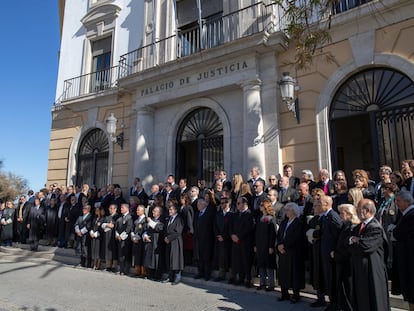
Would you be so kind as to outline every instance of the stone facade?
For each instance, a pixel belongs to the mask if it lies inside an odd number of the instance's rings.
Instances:
[[[335,169],[332,158],[332,137],[329,113],[332,101],[338,89],[349,77],[363,69],[379,67],[393,68],[414,80],[413,47],[410,40],[414,35],[414,2],[384,0],[372,2],[337,15],[333,18],[331,27],[332,42],[322,49],[335,55],[335,61],[331,63],[316,58],[313,66],[308,70],[295,72],[292,62],[294,47],[286,47],[282,33],[261,31],[191,55],[173,60],[120,78],[115,87],[104,91],[68,99],[61,102],[58,109],[52,109],[53,116],[49,157],[48,184],[54,182],[69,184],[76,183],[77,165],[77,154],[80,143],[91,128],[100,128],[106,133],[105,121],[111,112],[118,118],[118,133],[122,131],[125,137],[123,150],[115,144],[110,144],[108,156],[108,181],[127,187],[135,176],[140,176],[145,185],[165,180],[168,173],[176,174],[177,138],[180,126],[188,114],[198,108],[209,108],[217,114],[223,127],[223,168],[231,174],[239,172],[247,179],[251,166],[258,165],[262,170],[261,176],[282,172],[282,166],[287,163],[293,164],[295,174],[299,175],[302,169],[310,169],[315,173],[321,168]],[[119,17],[109,22],[113,30],[113,63],[117,61],[115,57],[129,52],[138,47],[134,42],[121,41],[117,34],[124,32],[127,21],[131,21],[141,6],[125,0],[103,2],[119,9]],[[277,83],[285,70],[295,76],[301,88],[298,93],[300,112],[300,124],[281,100]],[[86,42],[91,32],[77,29],[79,36],[74,38],[72,33],[77,27],[64,28],[62,38],[62,50],[80,37]],[[77,76],[64,64],[59,71],[57,99],[64,88],[63,80]],[[150,41],[149,14],[144,14],[144,26],[136,20],[138,34],[146,42]],[[79,56],[79,44],[61,54],[61,62],[66,61],[71,53]],[[224,1],[223,7],[230,12],[240,8],[232,7],[231,1]],[[65,19],[74,8],[66,1]],[[88,17],[91,12],[78,12],[77,20]],[[85,73],[85,61],[78,61],[79,72]],[[97,32],[104,32],[106,25],[98,23]],[[165,30],[157,33],[168,35],[173,32]],[[171,25],[172,20],[166,19],[165,25]],[[146,13],[152,7],[146,2]],[[349,157],[347,164],[353,165]]]

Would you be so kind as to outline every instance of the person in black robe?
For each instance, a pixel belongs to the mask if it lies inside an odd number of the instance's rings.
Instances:
[[[282,222],[279,229],[277,237],[277,248],[279,255],[279,283],[281,287],[281,296],[278,300],[280,301],[289,300],[293,303],[300,301],[300,291],[304,286],[304,264],[302,252],[303,240],[303,225],[300,216],[300,209],[296,203],[290,202],[285,205],[286,218]],[[293,289],[293,295],[290,297],[288,290]]]
[[[76,248],[75,241],[75,232],[74,230],[75,226],[75,222],[76,222],[78,218],[82,213],[81,207],[76,203],[76,198],[74,195],[70,197],[70,203],[69,210],[67,216],[65,219],[66,224],[65,229],[65,239],[67,242],[67,246],[70,248]]]
[[[180,199],[180,211],[179,213],[183,221],[184,225],[183,233],[184,253],[184,261],[185,265],[191,264],[193,260],[193,251],[194,247],[193,243],[194,229],[194,210],[191,204],[190,198],[185,192]]]
[[[92,227],[90,231],[91,245],[91,255],[93,262],[92,268],[95,270],[100,270],[101,262],[102,257],[103,259],[103,233],[102,224],[105,218],[105,210],[100,206],[95,209],[95,214],[92,223]]]
[[[45,214],[44,207],[42,207],[38,198],[35,198],[34,205],[30,207],[30,210],[28,214],[26,224],[27,222],[27,228],[29,231],[29,238],[30,250],[34,251],[38,250],[39,241],[41,236],[44,229],[45,219]]]
[[[78,217],[75,223],[75,228],[74,228],[76,236],[76,242],[77,240],[75,251],[77,255],[80,255],[80,266],[90,268],[91,266],[91,241],[89,233],[92,227],[92,216],[90,213],[91,207],[87,204],[82,207],[82,215]]]
[[[392,235],[396,241],[396,255],[397,263],[392,267],[397,270],[401,292],[405,301],[409,302],[409,310],[414,310],[414,268],[413,264],[414,260],[414,201],[412,195],[407,191],[402,191],[396,195],[396,204],[403,215],[395,227],[392,231]]]
[[[145,245],[143,241],[142,235],[147,229],[147,219],[145,215],[145,208],[143,204],[139,204],[136,210],[137,218],[134,223],[134,229],[131,233],[132,249],[132,265],[134,266],[135,276],[138,277],[142,277],[142,278],[146,277],[146,271],[144,265]]]
[[[161,219],[162,207],[156,206],[152,211],[152,217],[147,217],[147,230],[143,234],[143,240],[145,244],[145,252],[144,265],[148,272],[148,278],[154,280],[160,280],[161,276],[164,271],[165,261],[164,254],[165,256],[164,231],[165,225],[162,218]]]
[[[118,258],[118,253],[117,244],[115,238],[115,232],[114,228],[117,220],[120,216],[117,212],[117,204],[111,204],[108,208],[109,214],[110,215],[106,216],[101,226],[103,230],[104,238],[104,251],[105,265],[106,271],[115,272],[117,264]]]
[[[277,228],[276,220],[274,216],[275,212],[269,199],[265,199],[261,202],[260,211],[262,215],[256,223],[255,244],[255,249],[260,278],[260,282],[258,290],[265,289],[268,291],[273,291],[275,286],[276,253],[275,247],[276,245],[276,226]]]
[[[12,246],[13,236],[13,230],[15,215],[15,209],[12,201],[6,201],[5,206],[5,208],[0,218],[1,228],[1,237],[2,245],[5,246]]]
[[[58,229],[58,214],[57,199],[53,197],[49,200],[49,206],[46,207],[46,229],[47,245],[57,246],[56,245],[57,241]]]
[[[167,271],[169,271],[168,278],[164,281],[170,282],[174,285],[180,283],[181,279],[181,272],[184,268],[183,241],[182,232],[184,228],[183,221],[179,214],[179,209],[177,200],[171,198],[168,202],[169,219],[166,227],[166,231],[164,239],[166,246],[166,261]]]
[[[115,237],[117,241],[118,247],[118,257],[120,270],[119,271],[120,275],[128,275],[131,265],[131,238],[130,234],[133,229],[133,224],[132,217],[129,213],[129,205],[126,203],[121,203],[121,214],[122,216],[118,218],[115,224]]]
[[[65,221],[69,218],[70,203],[67,202],[65,194],[61,194],[60,197],[60,203],[58,209],[57,217],[58,225],[58,239],[57,243],[59,248],[67,247],[66,233],[66,228],[69,224]]]
[[[385,263],[384,262],[384,246],[387,245],[385,233],[380,223],[374,218],[376,210],[374,202],[369,199],[362,199],[358,204],[357,213],[361,223],[353,229],[349,241],[348,249],[351,254],[352,288],[353,294],[353,306],[355,310],[390,310],[388,288],[388,283]]]
[[[342,204],[337,207],[343,222],[343,226],[339,236],[334,254],[336,279],[337,301],[337,306],[338,310],[349,311],[353,310],[352,303],[352,289],[351,262],[350,258],[351,256],[348,250],[349,238],[354,227],[360,223],[355,208],[352,204]]]
[[[221,281],[225,280],[226,272],[228,272],[231,266],[231,252],[232,242],[231,238],[230,233],[231,224],[233,220],[234,214],[231,210],[231,199],[225,198],[221,198],[221,210],[216,213],[214,225],[214,234],[216,238],[216,246],[219,272],[218,277],[213,281]]]
[[[236,215],[234,216],[230,232],[232,241],[232,268],[236,277],[229,280],[229,283],[233,283],[236,285],[240,285],[244,284],[248,288],[252,287],[251,280],[251,270],[253,262],[254,253],[253,248],[254,240],[255,220],[249,208],[248,201],[245,197],[240,197],[237,201],[237,207],[238,211]]]
[[[317,292],[317,300],[311,303],[311,307],[321,307],[326,306],[325,298],[323,293],[327,292],[326,291],[326,287],[324,283],[324,279],[322,273],[322,266],[320,253],[321,233],[321,224],[320,214],[323,213],[321,203],[319,199],[318,199],[313,202],[314,215],[308,222],[306,229],[306,236],[310,245],[308,248],[310,256],[309,255],[310,263],[310,278],[309,282],[312,286]]]
[[[198,273],[195,277],[196,279],[203,278],[207,281],[209,280],[211,275],[213,255],[214,245],[214,220],[216,211],[214,207],[209,207],[206,201],[200,198],[197,203],[198,214],[195,218],[194,224],[195,230],[194,236],[195,244],[199,246],[196,248],[198,261]]]

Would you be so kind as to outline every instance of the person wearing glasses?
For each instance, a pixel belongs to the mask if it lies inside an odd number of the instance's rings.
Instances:
[[[278,188],[278,180],[276,176],[277,175],[270,175],[268,178],[268,182],[267,186],[266,186],[264,191],[267,193],[269,193],[269,191],[273,189],[277,190]]]

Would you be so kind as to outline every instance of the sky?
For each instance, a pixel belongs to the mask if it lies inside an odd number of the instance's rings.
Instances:
[[[25,0],[21,1],[2,1],[3,12],[0,24],[2,31],[2,39],[0,51],[0,59],[2,60],[0,80],[0,101],[2,121],[0,123],[0,158],[3,162],[2,172],[10,172],[26,179],[29,187],[35,191],[39,190],[46,184],[51,120],[51,108],[54,103],[58,65],[58,56],[60,40],[59,29],[58,0]]]

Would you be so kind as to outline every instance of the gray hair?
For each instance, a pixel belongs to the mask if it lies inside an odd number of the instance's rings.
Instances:
[[[312,171],[307,169],[303,169],[305,170],[302,170],[302,174],[303,174],[307,175],[309,179],[313,181],[314,179],[314,177]]]
[[[405,190],[401,190],[395,195],[399,197],[404,201],[407,202],[410,204],[414,203],[414,200],[412,195],[409,191]]]
[[[284,208],[286,209],[290,208],[296,217],[299,217],[301,214],[301,210],[297,204],[293,202],[290,202],[286,204]]]

